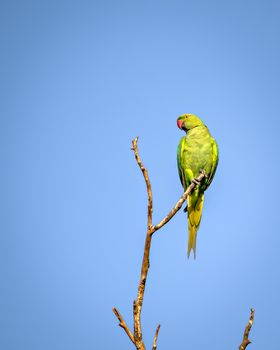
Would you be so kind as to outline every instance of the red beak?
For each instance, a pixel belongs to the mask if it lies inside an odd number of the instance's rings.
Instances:
[[[182,125],[185,123],[181,120],[179,118],[177,121],[177,125],[179,129],[182,129]]]

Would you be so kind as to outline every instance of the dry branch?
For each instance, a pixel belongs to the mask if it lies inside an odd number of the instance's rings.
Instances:
[[[153,347],[152,350],[156,350],[157,348],[157,343],[158,335],[160,328],[160,323],[157,327],[155,334],[153,343]]]
[[[133,335],[126,324],[123,318],[119,312],[116,308],[113,308],[113,312],[114,312],[119,321],[119,326],[124,329],[128,336],[135,345],[134,335],[133,337]]]
[[[147,169],[144,166],[139,155],[137,143],[139,137],[136,137],[132,142],[132,149],[134,152],[135,158],[145,180],[148,198],[147,227],[146,237],[143,257],[141,271],[140,281],[139,281],[137,297],[133,304],[134,328],[134,334],[132,335],[125,322],[116,308],[112,309],[120,322],[119,324],[125,331],[138,350],[144,350],[146,349],[142,339],[141,314],[146,283],[149,267],[149,259],[152,237],[153,233],[161,228],[172,219],[172,218],[180,209],[190,193],[197,185],[192,182],[183,195],[171,210],[157,225],[153,226],[152,221],[153,208],[152,191]],[[160,326],[157,326],[153,344],[153,350],[156,350],[157,346],[157,340]],[[199,183],[205,175],[205,174],[202,170],[197,179]]]
[[[132,149],[134,152],[135,158],[142,172],[146,185],[148,197],[148,213],[147,217],[148,217],[147,225],[147,229],[149,229],[152,225],[152,218],[153,208],[152,193],[151,184],[149,178],[147,169],[143,166],[138,150],[137,141],[138,143],[138,137],[136,137],[136,138],[132,140]]]
[[[149,259],[152,237],[154,233],[168,223],[181,208],[188,196],[192,191],[201,181],[206,175],[204,171],[202,170],[196,180],[196,182],[192,182],[185,192],[168,214],[157,224],[153,226],[152,222],[153,208],[152,190],[150,181],[147,170],[144,166],[139,155],[137,143],[139,138],[137,136],[132,142],[132,149],[134,152],[135,158],[144,178],[146,185],[148,200],[147,223],[147,228],[145,244],[141,270],[140,281],[139,281],[137,297],[133,304],[134,332],[132,333],[129,329],[126,323],[117,309],[113,307],[113,312],[114,312],[119,321],[119,326],[124,329],[124,330],[132,342],[135,346],[137,350],[146,350],[142,337],[141,314],[146,283],[149,267]],[[248,338],[254,319],[254,309],[251,309],[251,314],[249,322],[245,330],[242,344],[240,345],[239,350],[245,350],[247,346],[250,342]],[[160,328],[158,324],[154,337],[152,350],[157,350],[157,341]]]
[[[240,346],[239,345],[239,350],[245,350],[246,348],[251,342],[249,339],[249,334],[254,321],[254,310],[255,309],[251,308],[251,313],[249,321],[245,329],[243,337],[243,340]]]
[[[171,211],[156,225],[152,227],[154,232],[158,230],[171,220],[176,213],[180,210],[183,204],[187,198],[188,196],[196,186],[196,185],[193,181],[190,185],[179,200]],[[206,176],[204,171],[202,170],[199,175],[196,179],[199,182]]]

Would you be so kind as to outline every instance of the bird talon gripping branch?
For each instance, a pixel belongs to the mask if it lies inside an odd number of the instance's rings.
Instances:
[[[205,178],[208,178],[209,177],[204,169],[202,167],[202,170],[201,168],[199,172],[204,175]]]
[[[193,178],[191,182],[195,184],[195,185],[199,185],[200,183],[200,181],[196,178],[194,178],[194,180]]]

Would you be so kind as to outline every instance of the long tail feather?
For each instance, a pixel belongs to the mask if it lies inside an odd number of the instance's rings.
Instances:
[[[196,190],[188,196],[188,250],[187,254],[189,259],[191,250],[193,250],[194,254],[194,258],[196,258],[196,241],[197,233],[200,223],[201,219],[204,200],[204,193],[200,193]]]

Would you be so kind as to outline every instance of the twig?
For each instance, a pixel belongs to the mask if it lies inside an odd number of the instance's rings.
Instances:
[[[179,200],[171,211],[161,221],[156,225],[152,227],[152,231],[153,233],[158,230],[171,220],[174,216],[181,208],[184,202],[187,198],[188,196],[197,185],[195,183],[191,183],[190,185]],[[206,175],[204,171],[201,171],[199,175],[196,179],[198,182],[202,182],[201,181]]]
[[[152,218],[153,208],[152,193],[151,184],[149,178],[147,169],[143,166],[142,162],[139,155],[138,150],[137,141],[138,143],[138,137],[136,137],[136,138],[132,140],[132,149],[134,152],[135,158],[143,174],[145,181],[147,190],[148,198],[148,212],[147,229],[151,229],[150,228],[152,225]]]
[[[126,324],[123,318],[119,312],[116,308],[113,308],[113,312],[114,312],[119,321],[119,326],[124,329],[130,339],[133,343],[134,345],[135,343],[134,337],[133,335]]]
[[[251,309],[251,313],[249,321],[245,329],[243,337],[243,340],[240,346],[239,345],[239,350],[245,350],[246,348],[251,342],[248,338],[249,338],[249,334],[254,321],[254,311],[255,311],[252,307]]]
[[[160,328],[160,323],[157,327],[155,334],[153,343],[153,347],[152,350],[156,350],[157,348],[157,343],[158,335]]]

